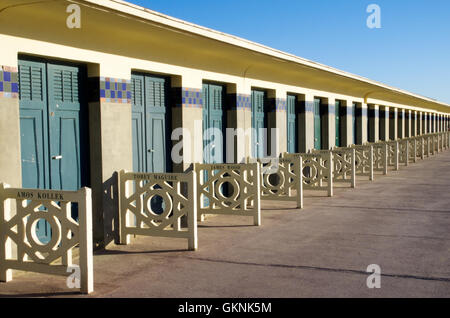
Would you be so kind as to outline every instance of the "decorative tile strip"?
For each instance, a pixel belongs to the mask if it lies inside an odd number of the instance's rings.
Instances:
[[[286,112],[287,110],[287,103],[286,99],[282,98],[276,98],[275,108],[277,112]]]
[[[236,97],[236,109],[239,110],[243,110],[248,109],[246,110],[251,110],[251,97],[250,95],[242,94],[237,94]]]
[[[202,89],[187,88],[183,87],[181,92],[182,96],[182,102],[181,100],[182,107],[193,108],[203,108],[203,102]]]
[[[100,102],[117,103],[131,103],[131,80],[118,79],[107,77],[100,77]]]
[[[18,98],[19,96],[18,72],[18,67],[0,66],[0,97],[9,98]]]

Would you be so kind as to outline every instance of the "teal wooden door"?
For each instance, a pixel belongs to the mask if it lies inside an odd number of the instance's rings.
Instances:
[[[252,90],[251,102],[252,106],[252,156],[256,158],[260,158],[264,157],[264,139],[265,117],[265,111],[266,95],[265,91],[259,90]]]
[[[321,141],[321,117],[320,110],[321,100],[319,99],[315,99],[314,102],[314,148],[318,150],[321,149],[322,144]]]
[[[357,106],[356,103],[353,103],[352,108],[352,126],[353,138],[352,143],[356,145],[357,141],[357,135],[356,114],[356,110]]]
[[[28,60],[20,59],[19,64],[21,153],[22,173],[22,187],[29,188],[60,190],[78,190],[81,186],[89,185],[88,168],[86,164],[88,156],[88,141],[87,134],[81,131],[86,130],[82,125],[86,123],[86,109],[82,109],[83,98],[81,89],[84,72],[79,66],[65,65],[38,60]],[[37,225],[37,236],[42,243],[48,242],[51,238],[51,229],[45,221],[41,220]],[[77,208],[75,205],[72,211],[73,217],[77,218]]]
[[[162,173],[168,171],[167,149],[167,117],[168,101],[167,90],[168,84],[167,79],[143,74],[132,74],[131,82],[132,100],[132,139],[133,161],[133,169],[135,172],[154,173]]]
[[[48,80],[48,97],[49,119],[50,141],[49,145],[50,155],[50,188],[54,190],[66,190],[77,191],[81,186],[81,155],[80,132],[80,116],[81,108],[79,92],[78,88],[79,84],[79,68],[70,66],[54,65],[48,64],[47,68]]]
[[[287,109],[287,152],[292,153],[296,153],[298,148],[297,127],[297,121],[296,100],[296,96],[292,95],[288,95],[287,98],[287,105],[286,103]]]
[[[144,153],[146,156],[145,133],[145,118],[144,95],[144,76],[132,74],[131,81],[132,105],[132,140],[133,162],[133,172],[146,172],[146,161],[144,157]]]
[[[224,157],[225,131],[224,133],[224,89],[223,85],[209,84],[204,83],[202,92],[203,96],[203,131],[204,163],[223,163],[225,158]],[[213,128],[217,133],[222,133],[222,139],[210,130]]]
[[[338,147],[342,146],[341,145],[341,126],[340,115],[341,105],[340,101],[336,101],[335,104],[335,137],[335,145]]]

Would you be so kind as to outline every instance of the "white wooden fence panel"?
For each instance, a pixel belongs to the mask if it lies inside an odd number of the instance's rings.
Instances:
[[[0,281],[6,282],[12,280],[12,269],[17,270],[65,276],[69,276],[72,272],[67,270],[73,266],[72,250],[79,245],[80,288],[82,293],[91,293],[94,289],[93,266],[92,215],[91,192],[90,188],[83,188],[78,191],[61,191],[11,188],[2,183],[0,187]],[[36,235],[36,225],[39,220],[45,220],[51,228],[51,240],[47,243],[42,243]],[[71,217],[71,209],[72,203],[78,203],[78,222]],[[16,212],[14,216],[11,210],[11,199],[16,201]],[[13,242],[17,249],[17,255],[13,258],[12,247]]]
[[[293,201],[297,203],[297,208],[303,209],[303,200],[302,163],[301,158],[263,158],[257,159],[249,158],[249,162],[257,161],[261,166],[261,200],[270,200]]]
[[[197,224],[196,175],[195,170],[188,173],[135,173],[122,170],[119,174],[119,198],[120,244],[130,244],[131,235],[136,235],[162,237],[183,238],[188,239],[188,250],[196,250],[198,246]],[[163,210],[160,214],[153,210],[151,201],[155,198],[160,198],[161,206]],[[183,217],[187,218],[187,229],[181,226]],[[131,222],[134,215],[135,222]]]
[[[374,166],[373,149],[372,145],[354,145],[352,146],[355,150],[355,155],[356,155],[355,159],[356,163],[356,175],[363,176],[368,176],[370,181],[374,180]]]
[[[261,195],[260,166],[256,163],[249,163],[247,164],[194,164],[194,169],[197,175],[198,192],[197,199],[199,216],[210,214],[216,214],[242,216],[253,216],[255,226],[261,225]],[[227,183],[233,190],[232,194],[226,195],[222,192],[223,186]]]
[[[329,197],[333,197],[333,157],[330,151],[323,153],[310,153],[306,154],[302,153],[291,154],[285,153],[284,158],[301,158],[303,167],[302,172],[303,190],[323,190],[327,191]]]

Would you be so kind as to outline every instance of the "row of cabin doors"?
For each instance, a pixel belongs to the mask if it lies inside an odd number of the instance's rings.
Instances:
[[[89,186],[88,123],[84,86],[86,73],[84,67],[79,65],[49,61],[40,59],[21,57],[19,61],[19,91],[22,186],[26,188],[75,191],[84,186]],[[36,227],[36,233],[39,240],[45,244],[51,240],[51,228],[45,220],[39,220]],[[77,206],[72,208],[72,216],[77,219]]]

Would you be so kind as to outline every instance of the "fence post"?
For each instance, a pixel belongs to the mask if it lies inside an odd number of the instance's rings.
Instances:
[[[10,200],[5,197],[3,193],[5,189],[10,187],[8,184],[0,183],[0,230],[1,228],[0,235],[0,282],[8,282],[12,280],[12,270],[6,268],[6,260],[12,258],[12,247],[11,240],[7,240],[6,231],[2,229],[4,223],[12,218],[11,211]]]
[[[129,195],[129,189],[124,179],[126,174],[125,170],[121,170],[118,174],[118,179],[119,187],[118,185],[119,193],[118,197],[119,213],[119,220],[120,236],[119,243],[122,245],[126,245],[130,244],[131,239],[130,235],[124,234],[126,233],[125,229],[130,225],[130,217],[126,207],[126,203],[124,202]]]
[[[416,163],[417,163],[417,140],[415,137],[413,140],[414,144],[414,148],[413,146],[414,152],[414,158],[413,162]]]
[[[407,138],[406,143],[406,151],[405,158],[406,156],[405,160],[406,158],[405,162],[405,166],[409,166],[409,141]]]
[[[297,160],[298,167],[299,167],[298,171],[298,175],[297,194],[297,208],[302,209],[303,209],[303,171],[302,173],[303,167],[303,162],[302,157],[299,157]]]
[[[328,196],[331,197],[333,196],[333,166],[334,168],[333,162],[333,158],[332,153],[330,150],[328,153],[328,164],[329,168],[328,180]]]
[[[197,223],[197,178],[195,170],[195,166],[189,176],[188,193],[188,199],[190,202],[190,210],[188,216],[188,228],[192,229],[189,236],[188,241],[188,250],[194,251],[198,249],[198,237],[197,232],[198,234]]]
[[[81,282],[81,292],[88,294],[94,291],[93,256],[93,249],[92,226],[92,202],[91,189],[85,187],[79,190],[78,193],[80,197],[79,206],[79,229],[80,233],[79,237],[80,245],[80,255],[79,259],[81,275],[80,284]]]
[[[384,169],[383,174],[386,175],[388,174],[388,144],[386,143],[384,143],[383,152],[384,156],[383,160],[384,164]]]
[[[257,212],[257,213],[254,217],[254,225],[256,226],[260,226],[261,224],[261,181],[262,183],[261,176],[261,169],[262,165],[259,165],[261,164],[257,162],[255,163],[256,167],[255,172],[256,174],[255,179],[256,185],[257,183],[256,195],[254,199],[255,201],[255,205]]]
[[[424,160],[424,154],[425,140],[422,136],[421,138],[421,159]]]
[[[351,154],[352,170],[351,169],[352,173],[351,180],[352,178],[351,186],[352,188],[356,188],[356,151],[353,147],[351,150]]]
[[[399,169],[399,142],[397,141],[395,141],[395,170],[398,171]]]
[[[374,146],[370,145],[370,150],[369,155],[370,165],[369,169],[370,169],[369,175],[370,173],[370,181],[373,181],[374,179],[374,158],[373,147]]]

